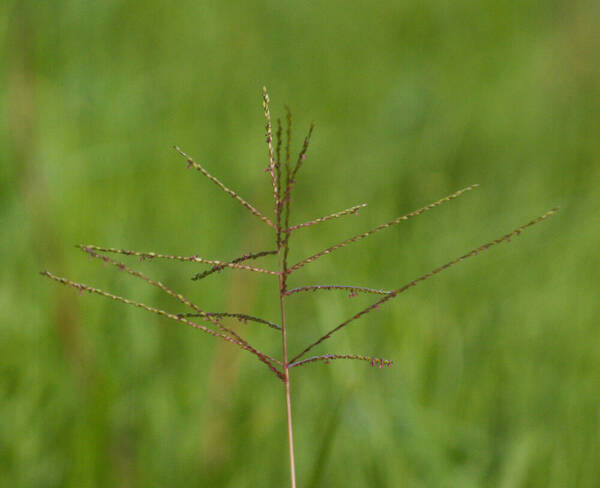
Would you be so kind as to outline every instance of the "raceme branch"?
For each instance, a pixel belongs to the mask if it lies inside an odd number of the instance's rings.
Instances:
[[[287,232],[291,232],[300,228],[312,226],[312,225],[341,217],[350,214],[357,215],[359,210],[368,206],[365,202],[364,204],[357,205],[339,212],[338,212],[322,217],[300,224],[295,225],[287,229]]]
[[[178,146],[174,146],[174,149],[187,159],[188,164],[188,168],[191,167],[195,168],[212,181],[220,188],[250,211],[250,212],[258,217],[273,228],[274,226],[271,220],[266,217],[253,206],[246,201],[235,192],[227,187],[219,180],[206,171],[202,166],[194,161],[191,157],[181,150]]]
[[[142,309],[158,315],[163,316],[182,323],[202,331],[236,345],[243,349],[250,351],[246,346],[228,335],[216,331],[207,327],[166,311],[149,306],[140,302],[132,300],[80,283],[75,282],[62,277],[57,276],[47,271],[42,271],[40,274],[60,283],[78,290],[81,295],[85,292],[92,293]],[[257,355],[258,359],[267,365],[271,371],[277,375],[280,379],[283,379],[282,372],[273,365],[271,361],[267,356],[261,354]]]
[[[88,249],[83,249],[93,258],[99,259],[118,268],[118,269],[138,278],[160,289],[170,296],[176,299],[196,312],[201,318],[218,326],[223,332],[228,334],[235,338],[240,343],[244,345],[246,349],[258,356],[263,356],[272,361],[276,360],[256,350],[252,347],[234,331],[226,327],[212,315],[208,314],[182,295],[171,290],[162,283],[151,279],[142,273],[134,270],[121,263],[103,255],[98,254],[93,251]]]
[[[343,241],[301,261],[290,268],[287,273],[291,273],[323,256],[357,241],[370,236],[380,231],[413,217],[417,216],[442,204],[457,198],[463,194],[478,187],[478,183],[458,191],[437,201],[403,216],[399,217],[388,222],[380,225],[370,230]]]
[[[110,248],[93,245],[77,245],[77,247],[85,251],[94,251],[102,253],[111,253],[138,257],[141,261],[145,260],[162,259],[208,264],[214,265],[221,268],[226,267],[239,269],[274,275],[278,275],[278,272],[261,268],[239,264],[236,262],[230,262],[215,260],[204,259],[197,256],[186,256],[170,255],[151,252],[141,252],[115,248]],[[265,252],[265,255],[272,252]]]
[[[352,298],[356,296],[360,293],[370,294],[385,295],[391,293],[391,291],[364,287],[341,285],[313,285],[311,286],[305,286],[291,289],[286,291],[286,295],[291,295],[296,293],[308,291],[335,290],[342,290],[350,292],[349,297]]]
[[[207,316],[222,317],[227,317],[236,318],[240,322],[246,324],[249,322],[254,322],[264,324],[272,328],[277,330],[281,330],[281,326],[273,322],[257,317],[241,313],[211,312],[206,312],[205,315]],[[185,314],[178,314],[183,317],[190,317],[203,316],[197,313],[183,313]]]
[[[314,362],[322,361],[328,364],[333,360],[338,360],[342,359],[349,360],[360,360],[369,362],[373,366],[377,365],[380,369],[385,366],[390,367],[393,363],[392,361],[381,358],[376,358],[368,356],[358,355],[325,354],[320,356],[314,356],[306,359],[291,363],[289,368],[300,366]]]
[[[463,255],[417,278],[405,285],[389,293],[373,304],[359,312],[339,325],[310,345],[291,360],[295,362],[316,346],[332,336],[336,332],[355,320],[378,308],[379,306],[403,292],[423,281],[433,276],[470,257],[472,257],[486,251],[493,246],[505,242],[510,242],[510,239],[520,235],[521,231],[546,219],[558,211],[559,207],[556,207],[505,235],[478,247]]]
[[[216,272],[222,271],[224,269],[228,267],[234,267],[228,265],[235,265],[245,261],[250,260],[257,259],[264,256],[277,254],[276,250],[271,251],[264,251],[256,253],[251,254],[247,254],[223,264],[213,266],[212,268],[203,272],[198,273],[192,277],[192,280],[196,281],[204,278]]]

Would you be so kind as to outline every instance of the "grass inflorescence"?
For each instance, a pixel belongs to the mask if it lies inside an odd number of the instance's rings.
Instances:
[[[142,280],[174,298],[191,311],[185,313],[171,312],[123,297],[43,271],[42,275],[84,293],[95,294],[136,307],[192,327],[230,343],[250,353],[267,366],[269,370],[285,384],[285,390],[291,487],[296,487],[292,417],[292,399],[290,389],[290,369],[314,363],[328,363],[339,360],[353,360],[362,361],[379,368],[392,366],[392,360],[367,355],[338,353],[325,353],[311,356],[307,354],[342,329],[413,287],[443,271],[498,244],[508,242],[527,228],[546,219],[556,212],[555,208],[503,235],[465,253],[393,290],[386,290],[339,284],[299,286],[289,289],[288,280],[296,271],[328,254],[454,200],[476,188],[477,184],[468,186],[434,202],[368,230],[364,231],[290,265],[288,261],[290,248],[290,235],[313,225],[355,214],[366,207],[365,203],[299,224],[290,224],[291,198],[298,173],[306,159],[315,123],[310,126],[297,158],[292,158],[292,115],[286,106],[285,131],[279,118],[274,136],[268,92],[263,88],[263,102],[268,163],[265,171],[269,176],[273,199],[273,216],[269,217],[219,180],[177,146],[174,147],[185,159],[188,168],[196,169],[265,224],[272,229],[274,249],[257,251],[229,260],[209,259],[198,256],[182,256],[152,252],[143,252],[93,245],[78,245],[91,259],[95,259]],[[280,324],[242,312],[210,312],[159,282],[109,256],[119,255],[151,261],[156,259],[181,261],[209,265],[208,269],[193,276],[193,280],[201,280],[216,272],[228,269],[248,271],[277,277],[281,317]],[[286,316],[286,299],[297,293],[309,292],[340,291],[348,293],[351,298],[359,294],[378,296],[375,301],[311,342],[292,357],[288,350],[288,334],[293,330]],[[223,324],[223,318],[233,318],[243,323],[254,323],[269,327],[281,335],[281,349],[279,353],[268,354],[242,337],[238,332]],[[247,264],[272,255],[277,255],[277,269],[273,269]]]

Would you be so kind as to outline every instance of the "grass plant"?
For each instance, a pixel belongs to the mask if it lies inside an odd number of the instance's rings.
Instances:
[[[556,212],[555,208],[501,236],[463,254],[395,289],[387,290],[342,284],[313,285],[290,287],[289,280],[296,271],[335,251],[443,205],[477,188],[477,184],[470,185],[432,203],[339,242],[295,263],[289,263],[290,243],[294,234],[308,227],[357,213],[366,207],[364,203],[302,223],[290,224],[292,196],[298,173],[306,160],[314,125],[310,127],[297,157],[292,159],[292,116],[288,108],[284,125],[279,118],[274,131],[271,118],[269,95],[263,87],[263,105],[266,124],[267,166],[265,171],[268,175],[273,197],[273,213],[268,216],[223,183],[178,147],[174,148],[185,158],[188,167],[197,170],[271,229],[274,249],[259,251],[228,260],[206,259],[196,255],[182,256],[151,252],[143,252],[93,245],[78,245],[90,258],[102,261],[159,289],[179,302],[191,311],[183,313],[164,310],[44,271],[42,275],[84,293],[95,294],[136,307],[187,325],[230,343],[248,352],[265,365],[284,385],[291,487],[296,488],[296,478],[292,416],[291,369],[317,362],[328,363],[339,360],[358,360],[380,368],[392,366],[392,360],[368,355],[331,352],[307,355],[335,334],[411,288],[445,270],[498,244],[507,243],[526,229],[545,220]],[[280,321],[277,323],[245,313],[221,312],[207,312],[204,304],[199,305],[156,280],[111,257],[111,255],[136,257],[140,260],[174,260],[208,265],[207,269],[194,275],[192,279],[197,281],[226,269],[259,273],[276,277],[279,294]],[[306,345],[302,350],[293,355],[288,349],[288,337],[294,328],[286,313],[286,301],[297,293],[343,291],[351,297],[361,294],[377,296],[375,301]],[[224,324],[224,318],[233,318],[245,323],[253,323],[271,328],[281,336],[281,350],[275,353],[266,353],[258,346],[252,344],[233,328]],[[269,255],[277,255],[277,269],[270,269],[251,264]]]

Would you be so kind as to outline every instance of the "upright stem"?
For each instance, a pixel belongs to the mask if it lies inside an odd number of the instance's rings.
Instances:
[[[281,197],[281,125],[278,120],[277,141],[277,152],[273,151],[269,98],[265,87],[263,87],[263,104],[266,121],[266,139],[268,148],[269,162],[268,169],[272,177],[276,235],[281,316],[281,324],[283,359],[283,380],[285,384],[288,437],[290,468],[291,488],[296,488],[291,402],[289,364],[287,350],[287,333],[285,315],[285,297],[286,293],[288,268],[287,263],[287,256],[289,249],[289,192],[290,186],[289,155],[286,160],[286,204],[284,210],[283,205],[284,201]],[[282,230],[282,210],[285,211],[285,228]],[[288,128],[288,145],[290,140]],[[288,124],[291,119],[288,115]],[[284,233],[284,239],[281,238]]]
[[[287,421],[290,468],[291,488],[296,488],[295,464],[294,457],[293,432],[290,388],[290,382],[289,367],[287,349],[287,339],[285,315],[285,302],[286,274],[285,263],[282,263],[281,248],[281,243],[278,250],[279,265],[278,266],[280,274],[279,278],[281,317],[282,345],[283,351],[283,366],[285,389],[286,399]]]

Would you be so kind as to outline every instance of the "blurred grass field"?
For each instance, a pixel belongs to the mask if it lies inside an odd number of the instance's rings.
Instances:
[[[268,85],[276,117],[287,103],[294,113],[294,151],[298,150],[311,119],[318,123],[294,200],[293,221],[299,222],[368,201],[360,216],[307,229],[293,241],[292,262],[475,182],[482,188],[426,214],[324,258],[294,275],[291,285],[338,283],[393,289],[560,204],[560,213],[514,240],[423,283],[318,348],[319,352],[372,354],[395,360],[393,368],[381,371],[364,364],[313,365],[293,371],[294,414],[299,486],[480,487],[596,487],[600,479],[599,191],[600,187],[600,5],[594,1],[553,2],[425,1],[367,3],[348,0],[327,2],[59,1],[8,0],[0,4],[0,224],[0,485],[15,487],[150,486],[279,487],[288,485],[283,389],[264,366],[245,353],[181,325],[93,296],[83,296],[38,276],[42,269],[178,312],[176,304],[128,276],[90,261],[72,245],[79,242],[226,260],[273,245],[263,225],[199,174],[185,170],[185,162],[171,149],[175,143],[260,209],[271,210],[259,88]],[[276,281],[244,272],[228,271],[196,283],[188,279],[203,267],[182,263],[130,262],[191,298],[207,310],[245,311],[277,320]],[[333,293],[290,298],[292,352],[353,314],[368,300]],[[270,351],[278,351],[278,337],[250,326],[243,332]]]

